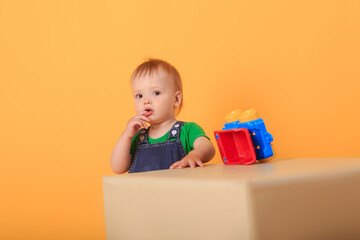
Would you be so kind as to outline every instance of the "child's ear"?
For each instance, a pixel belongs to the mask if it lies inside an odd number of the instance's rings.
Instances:
[[[177,107],[181,104],[182,98],[182,93],[181,91],[177,91],[175,94],[175,101],[174,106]]]

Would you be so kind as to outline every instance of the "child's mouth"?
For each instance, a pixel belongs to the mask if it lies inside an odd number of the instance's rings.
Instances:
[[[153,114],[153,110],[151,109],[145,109],[145,114],[143,114],[147,117]]]

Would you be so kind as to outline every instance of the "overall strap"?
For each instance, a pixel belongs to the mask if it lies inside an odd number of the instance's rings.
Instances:
[[[141,129],[140,130],[137,138],[138,140],[138,145],[146,144],[150,143],[148,141],[148,132],[149,128],[147,129],[143,128]]]
[[[170,130],[169,133],[168,141],[173,138],[179,139],[181,129],[184,124],[185,123],[181,121],[177,121]]]

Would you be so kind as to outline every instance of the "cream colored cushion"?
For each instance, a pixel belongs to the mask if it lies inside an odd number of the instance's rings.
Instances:
[[[103,178],[106,228],[107,239],[137,239],[141,240],[152,239],[182,239],[213,240],[234,239],[270,240],[316,239],[360,239],[360,159],[288,159],[279,161],[249,165],[225,165],[221,164],[207,165],[203,168],[167,170],[111,176],[107,176]]]

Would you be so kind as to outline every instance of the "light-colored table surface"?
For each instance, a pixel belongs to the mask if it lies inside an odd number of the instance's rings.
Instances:
[[[314,239],[360,239],[360,159],[313,159],[282,159],[271,162],[248,165],[234,165],[212,164],[202,167],[137,173],[103,177],[107,239],[213,239],[247,239],[251,240]]]
[[[179,180],[183,181],[184,179],[199,180],[241,180],[245,181],[271,179],[287,177],[296,177],[314,174],[318,175],[320,174],[343,171],[357,171],[360,167],[360,159],[356,158],[349,158],[345,159],[335,158],[326,158],[322,159],[310,158],[304,158],[302,159],[281,159],[271,162],[260,163],[258,162],[251,165],[225,165],[221,163],[217,164],[208,164],[203,167],[168,170],[164,170],[131,174],[127,174],[114,176],[108,176],[104,178],[141,178],[165,180]]]

